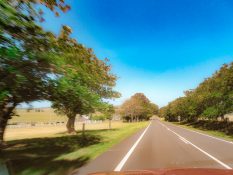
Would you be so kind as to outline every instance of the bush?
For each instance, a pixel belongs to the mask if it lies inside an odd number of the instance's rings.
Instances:
[[[221,121],[216,121],[204,120],[200,120],[195,122],[189,123],[184,123],[190,125],[196,128],[204,129],[209,130],[219,131],[223,132],[228,135],[233,135],[233,122]]]
[[[107,119],[107,117],[106,116],[102,114],[103,115],[95,115],[91,117],[91,120],[102,120],[102,121]]]

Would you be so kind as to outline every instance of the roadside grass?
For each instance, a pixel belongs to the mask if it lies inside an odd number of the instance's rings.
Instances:
[[[123,127],[115,128],[110,130],[106,129],[91,130],[87,130],[83,136],[81,132],[76,133],[78,135],[69,135],[62,133],[50,135],[50,137],[38,138],[29,138],[25,139],[15,140],[8,141],[9,147],[1,152],[0,151],[2,161],[6,162],[6,163],[10,170],[13,174],[26,175],[53,175],[68,174],[76,170],[108,149],[134,133],[138,130],[143,128],[147,126],[149,122],[142,122],[138,123],[125,123],[121,125]]]
[[[180,126],[184,128],[190,129],[198,132],[212,136],[219,138],[221,138],[229,141],[233,141],[233,135],[227,135],[226,133],[219,131],[209,130],[202,128],[197,128],[189,124],[187,124],[176,122],[170,122],[176,125]]]

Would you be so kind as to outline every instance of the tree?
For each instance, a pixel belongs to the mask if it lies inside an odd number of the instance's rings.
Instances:
[[[0,147],[3,143],[3,137],[7,122],[14,113],[14,109],[19,103],[26,102],[30,102],[36,100],[44,99],[48,97],[48,90],[52,88],[52,80],[51,75],[57,72],[55,68],[59,62],[59,59],[53,59],[57,52],[55,42],[56,38],[52,33],[43,31],[44,30],[35,23],[36,15],[32,14],[32,8],[30,3],[24,3],[20,1],[8,1],[4,0],[0,2],[0,59],[0,132]]]
[[[212,76],[206,79],[201,83],[200,83],[198,87],[192,90],[185,91],[185,96],[177,99],[171,102],[165,107],[159,110],[160,116],[165,116],[167,120],[172,121],[177,120],[177,117],[180,116],[181,120],[185,120],[191,122],[200,119],[216,120],[219,117],[224,118],[225,114],[233,112],[233,62],[229,64],[224,64],[220,69],[220,70],[215,72]]]
[[[159,109],[158,105],[157,105],[153,103],[150,104],[151,108],[150,106],[151,112],[152,115],[157,115],[159,111]]]
[[[115,114],[115,109],[113,105],[108,105],[104,108],[103,112],[106,117],[107,120],[108,118],[109,122],[109,129],[111,129],[112,128],[111,123],[114,112]]]
[[[115,98],[120,94],[112,90],[115,84],[116,76],[110,73],[111,66],[107,62],[107,60],[100,60],[93,54],[92,50],[86,48],[80,44],[74,39],[70,37],[71,29],[67,26],[63,26],[59,36],[55,36],[53,33],[44,31],[37,23],[39,20],[42,21],[42,11],[35,11],[33,5],[40,1],[28,0],[29,1],[12,0],[8,1],[4,0],[0,2],[0,70],[0,147],[3,143],[3,137],[7,122],[14,113],[15,106],[23,102],[27,103],[37,100],[49,100],[53,102],[53,107],[58,111],[66,114],[69,118],[67,126],[72,133],[74,115],[91,112],[105,105],[102,98]],[[65,4],[63,0],[54,0],[50,1],[42,0],[40,2],[45,5],[57,14],[59,9],[65,11],[69,9],[69,6]]]
[[[70,37],[71,30],[68,27],[64,26],[59,36],[59,44],[60,48],[63,52],[62,56],[65,61],[66,70],[66,74],[62,75],[57,79],[56,84],[56,89],[52,93],[50,100],[53,104],[52,107],[55,108],[58,113],[62,113],[68,116],[67,128],[69,133],[75,133],[74,127],[75,117],[78,114],[85,114],[92,113],[96,110],[101,111],[107,106],[103,99],[106,99],[119,97],[119,93],[113,90],[114,85],[115,87],[116,76],[110,73],[111,67],[108,63],[108,59],[102,60],[98,59],[93,53],[92,49],[88,49],[83,46]]]
[[[121,114],[124,119],[129,121],[148,120],[153,114],[157,112],[157,105],[151,103],[147,97],[142,93],[135,93],[130,99],[125,101],[122,105],[120,111]]]

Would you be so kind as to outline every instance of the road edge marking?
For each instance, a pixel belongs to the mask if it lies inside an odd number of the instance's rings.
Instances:
[[[178,138],[186,144],[189,144],[189,142],[185,139],[181,137]]]
[[[168,123],[176,127],[187,130],[188,131],[196,133],[210,138],[218,140],[224,142],[231,144],[233,144],[233,142],[231,141],[230,141],[220,138],[213,136],[200,132],[190,129],[182,127],[183,126],[174,125],[176,124]]]
[[[209,157],[221,165],[225,168],[228,169],[232,169],[231,167],[219,160],[213,156],[197,146],[191,142],[189,141],[185,138],[178,134],[174,131],[169,128],[170,129],[169,131],[171,132],[180,138],[181,138],[183,139],[195,148],[199,150],[201,152]],[[162,124],[165,128],[168,128],[166,125]]]
[[[151,121],[147,127],[140,136],[130,149],[120,162],[115,168],[114,171],[121,171],[122,167],[124,166],[128,159],[131,155],[135,149],[136,147],[142,139],[149,127],[150,127],[151,123]]]

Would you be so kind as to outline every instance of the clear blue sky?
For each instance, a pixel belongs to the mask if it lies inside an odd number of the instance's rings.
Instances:
[[[161,106],[165,105],[170,101],[182,95],[184,90],[195,88],[198,84],[217,70],[224,63],[228,63],[233,60],[233,0],[124,0],[69,0],[68,2],[73,9],[57,18],[52,13],[45,9],[45,16],[46,22],[42,24],[45,28],[58,34],[61,24],[71,26],[73,30],[72,36],[85,46],[93,48],[97,56],[102,59],[108,56],[113,67],[113,72],[119,77],[117,84],[116,89],[122,93],[122,97],[112,103],[116,104],[120,104],[127,98],[137,92],[142,92],[146,94],[150,100]],[[49,104],[44,102],[42,103],[35,103],[35,106],[45,106]]]

